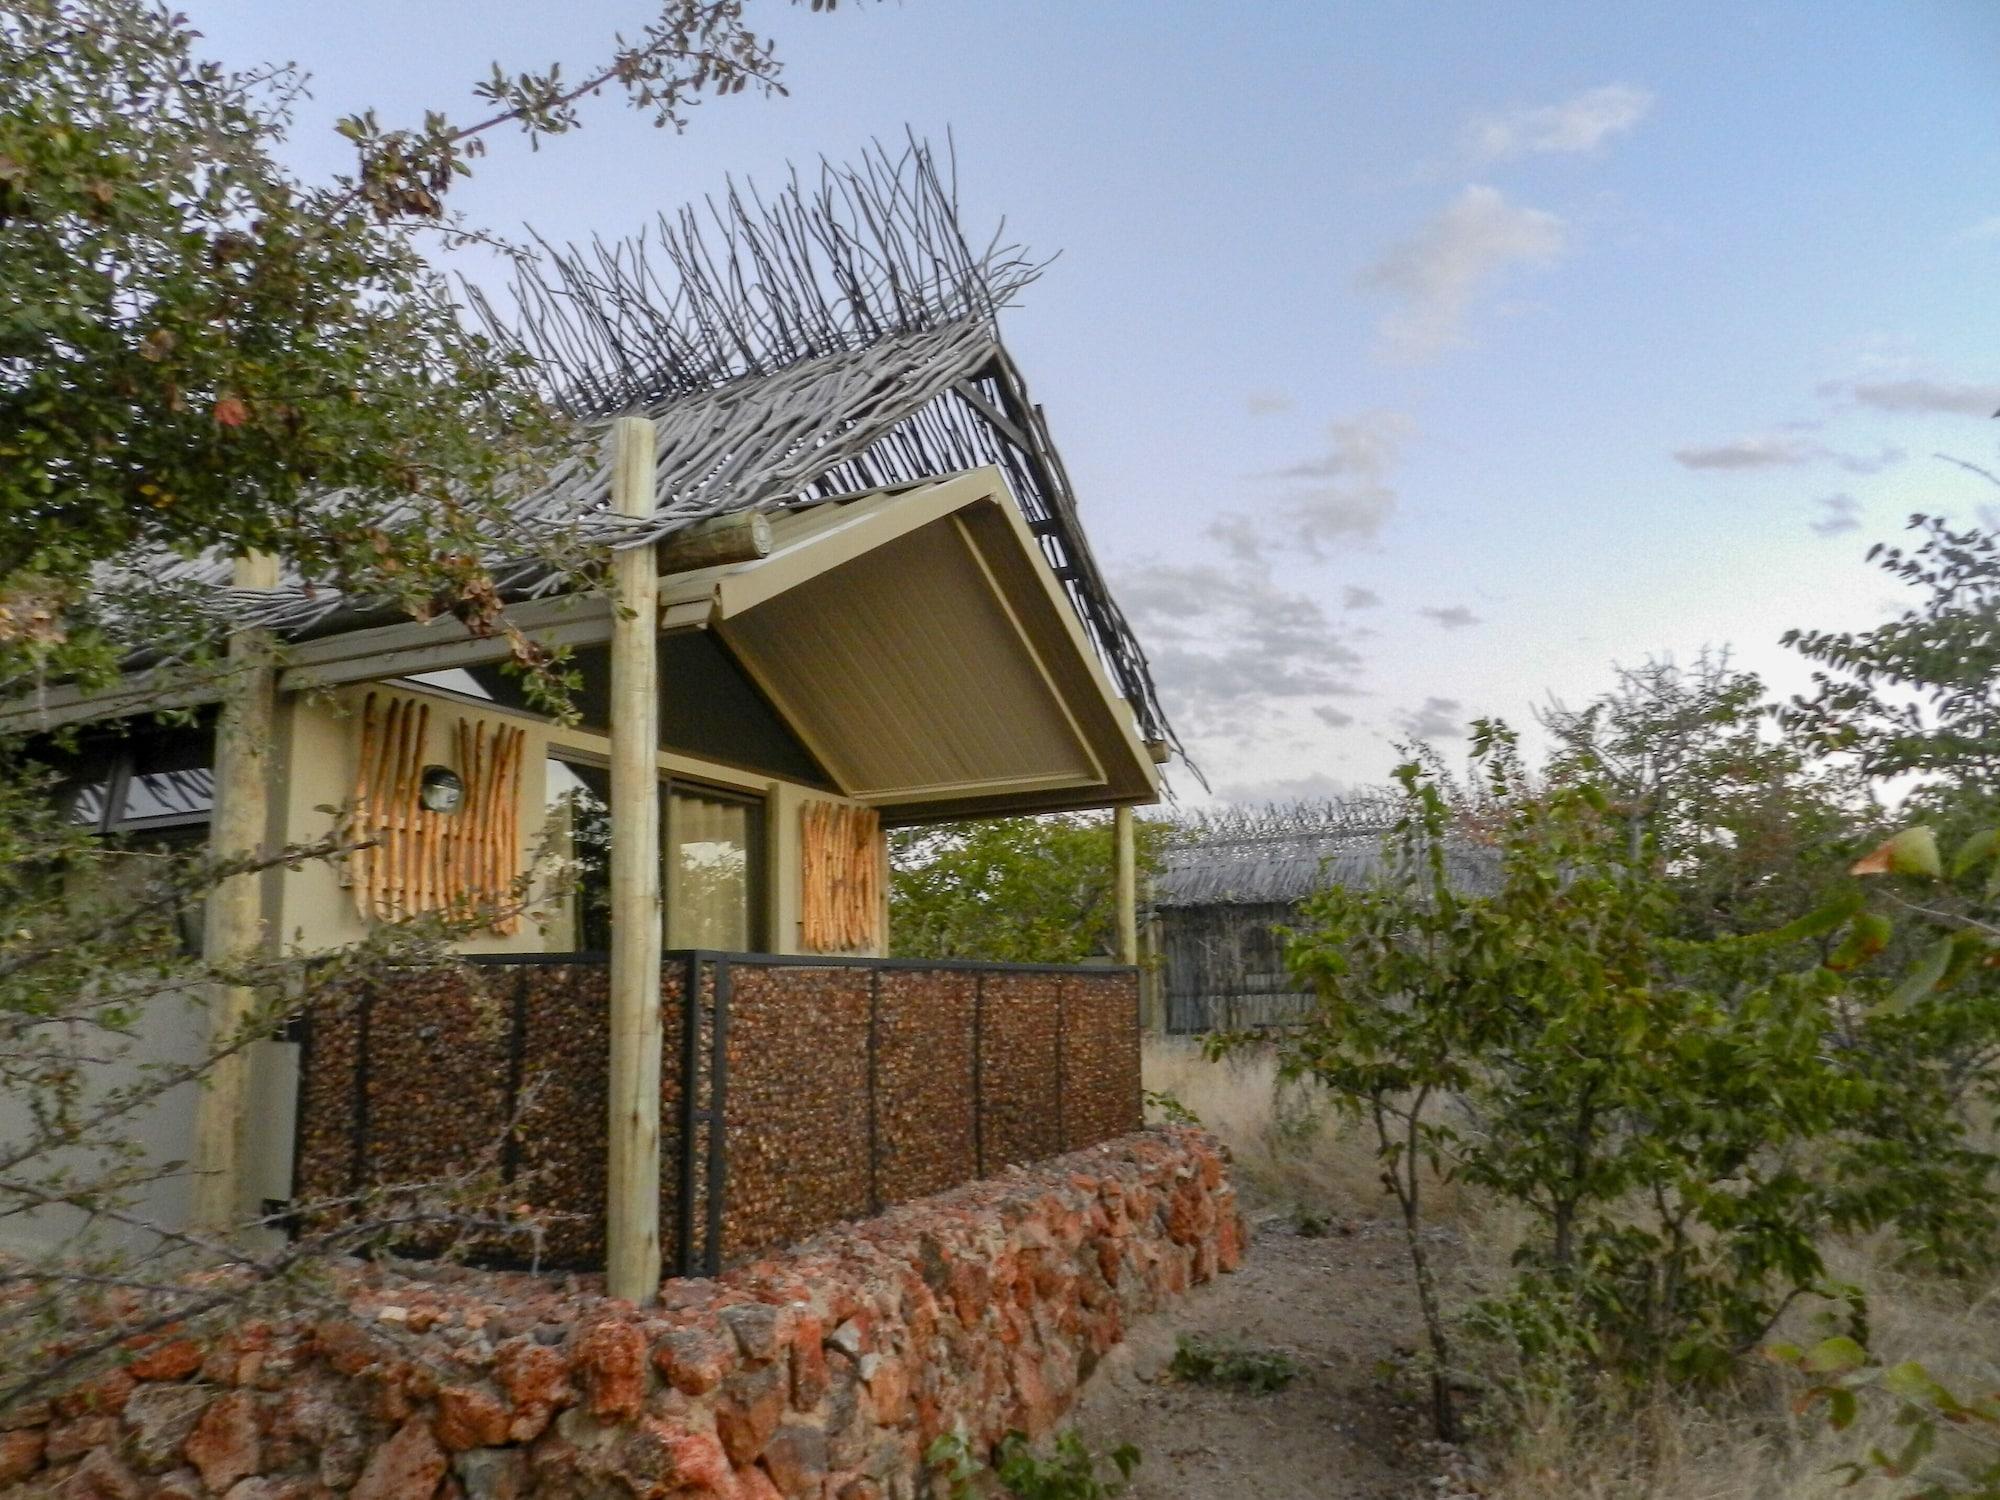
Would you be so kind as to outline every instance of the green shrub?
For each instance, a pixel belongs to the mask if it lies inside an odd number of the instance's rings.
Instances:
[[[1283,1351],[1212,1340],[1181,1334],[1167,1372],[1174,1378],[1208,1386],[1238,1388],[1261,1394],[1282,1390],[1304,1372],[1302,1367]]]
[[[926,1462],[945,1473],[953,1500],[966,1500],[981,1492],[981,1477],[990,1475],[1003,1492],[1020,1500],[1107,1500],[1125,1493],[1141,1455],[1131,1444],[1120,1445],[1101,1458],[1091,1452],[1076,1429],[1068,1429],[1054,1438],[1047,1456],[1038,1455],[1023,1432],[1009,1432],[995,1448],[991,1465],[980,1463],[966,1439],[958,1433],[942,1435],[927,1449]],[[1107,1462],[1115,1475],[1101,1476],[1098,1469]]]

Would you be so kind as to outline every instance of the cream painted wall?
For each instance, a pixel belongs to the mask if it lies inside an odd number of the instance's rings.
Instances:
[[[298,843],[324,837],[335,828],[335,810],[351,800],[359,763],[361,711],[368,689],[359,687],[284,704],[277,762],[283,838]],[[659,756],[661,773],[760,796],[766,805],[767,935],[771,952],[800,953],[802,897],[801,810],[811,800],[844,800],[824,791],[677,754]],[[462,722],[521,727],[526,735],[521,776],[520,858],[526,864],[543,838],[546,798],[545,763],[552,751],[604,763],[610,750],[605,737],[486,707],[452,694],[398,686],[377,685],[379,713],[388,694],[423,700],[431,706],[424,761],[452,766],[455,724]],[[288,948],[314,952],[357,941],[368,927],[336,871],[322,863],[282,874],[274,900],[267,901],[281,942]],[[460,945],[469,953],[522,953],[550,951],[555,935],[529,919],[512,935],[479,933]]]

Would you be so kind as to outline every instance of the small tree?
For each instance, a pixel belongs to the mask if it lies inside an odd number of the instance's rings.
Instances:
[[[1753,933],[1777,926],[1824,900],[1857,833],[1878,815],[1863,779],[1848,770],[1811,757],[1803,741],[1783,734],[1759,677],[1732,668],[1727,652],[1704,652],[1687,668],[1662,657],[1619,672],[1617,686],[1576,710],[1555,702],[1540,717],[1557,742],[1545,774],[1555,783],[1597,785],[1623,823],[1631,858],[1647,850],[1667,884],[1671,931],[1696,939]]]
[[[1729,951],[1664,938],[1671,898],[1644,843],[1634,850],[1624,817],[1594,785],[1532,790],[1506,729],[1486,723],[1474,735],[1487,808],[1500,808],[1501,885],[1492,895],[1462,896],[1447,877],[1446,844],[1456,836],[1439,786],[1414,762],[1398,771],[1408,807],[1391,840],[1388,878],[1375,889],[1333,888],[1307,903],[1289,951],[1295,970],[1319,990],[1320,1010],[1283,1048],[1286,1073],[1314,1077],[1372,1127],[1385,1183],[1399,1205],[1431,1349],[1433,1409],[1441,1437],[1457,1431],[1449,1391],[1451,1343],[1421,1220],[1424,1172],[1458,1174],[1526,1211],[1535,1229],[1520,1251],[1518,1283],[1483,1309],[1485,1324],[1544,1339],[1539,1355],[1566,1353],[1640,1377],[1712,1378],[1754,1345],[1789,1302],[1822,1284],[1817,1236],[1832,1193],[1801,1146],[1836,1129],[1861,1090],[1823,1054],[1828,979],[1817,973],[1771,977]]]
[[[891,938],[897,956],[1044,963],[1076,963],[1117,950],[1112,821],[1102,816],[1053,815],[1029,818],[989,819],[899,831],[892,836]],[[1164,824],[1139,819],[1135,831],[1140,878],[1157,867],[1167,833]]]

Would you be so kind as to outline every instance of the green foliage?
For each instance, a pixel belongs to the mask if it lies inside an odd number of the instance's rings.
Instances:
[[[1331,1232],[1334,1221],[1333,1216],[1323,1208],[1301,1202],[1293,1205],[1289,1217],[1293,1232],[1303,1238],[1323,1238]]]
[[[1046,963],[1075,963],[1117,951],[1112,820],[1100,815],[1051,815],[1042,817],[979,820],[933,828],[901,830],[892,835],[891,933],[896,956]],[[1164,824],[1140,819],[1135,829],[1140,878],[1156,867],[1166,834]]]
[[[1834,1207],[1839,1222],[1859,1228],[1893,1224],[1903,1235],[1913,1258],[1954,1274],[1990,1266],[2000,1254],[1993,1226],[2000,1209],[2000,1159],[1982,1145],[1974,1123],[2000,1101],[2000,975],[2000,925],[1994,907],[2000,892],[2000,837],[1989,827],[1952,844],[1948,861],[1932,828],[1915,824],[1885,840],[1851,866],[1860,879],[1804,922],[1839,936],[1826,965],[1849,976],[1834,1032],[1844,1067],[1871,1086],[1850,1131],[1834,1147],[1844,1189]]]
[[[1101,1459],[1090,1451],[1077,1431],[1069,1428],[1055,1438],[1046,1457],[1037,1454],[1024,1434],[1010,1431],[996,1447],[991,1466],[982,1465],[961,1433],[946,1434],[935,1440],[925,1454],[927,1464],[942,1471],[954,1500],[982,1494],[981,1480],[990,1475],[1004,1493],[1022,1500],[1109,1500],[1125,1493],[1142,1456],[1134,1446],[1123,1443]],[[1115,1475],[1101,1475],[1100,1468],[1108,1462]]]
[[[197,57],[186,21],[138,0],[33,0],[0,18],[0,265],[0,592],[49,603],[54,616],[34,642],[66,669],[93,645],[90,569],[137,546],[276,552],[316,580],[365,587],[425,613],[443,604],[487,618],[493,605],[474,533],[497,515],[502,483],[555,447],[555,432],[519,365],[464,328],[448,285],[405,223],[384,220],[337,185],[311,186],[288,175],[275,159],[304,79],[287,68],[235,74]]]
[[[1202,1123],[1197,1114],[1170,1091],[1145,1089],[1142,1094],[1143,1107],[1152,1114],[1156,1114],[1170,1124],[1199,1127]]]
[[[1273,1393],[1289,1386],[1303,1372],[1303,1367],[1282,1350],[1254,1347],[1182,1334],[1167,1370],[1174,1378],[1207,1386],[1236,1388],[1259,1394]]]
[[[1864,1461],[1838,1466],[1848,1486],[1871,1475],[1915,1483],[1918,1488],[1901,1490],[1908,1500],[2000,1500],[2000,1391],[1964,1396],[1949,1389],[1916,1360],[1885,1366],[1873,1360],[1859,1341],[1835,1336],[1804,1349],[1786,1343],[1767,1348],[1767,1357],[1804,1375],[1810,1382],[1799,1403],[1804,1411],[1824,1404],[1829,1425],[1839,1431],[1851,1427],[1867,1404],[1887,1403],[1904,1438],[1893,1451],[1871,1444]],[[1942,1446],[1940,1435],[1952,1435]]]
[[[1788,726],[1821,753],[1852,757],[1866,776],[1885,778],[1915,773],[1950,796],[1970,792],[1989,802],[2000,788],[2000,639],[1992,625],[2000,610],[2000,536],[1977,528],[1953,530],[1943,518],[1918,514],[1908,524],[1921,540],[1909,549],[1876,545],[1868,553],[1890,577],[1921,592],[1919,600],[1891,622],[1863,632],[1790,631],[1783,639],[1816,664],[1813,695],[1795,699],[1784,714]]]
[[[1660,659],[1619,674],[1619,686],[1576,711],[1555,704],[1541,718],[1558,743],[1545,774],[1555,784],[1600,787],[1634,854],[1645,851],[1665,879],[1665,929],[1675,936],[1700,939],[1763,931],[1820,902],[1857,830],[1865,828],[1875,812],[1865,786],[1852,772],[1812,759],[1801,742],[1778,732],[1758,676],[1732,669],[1726,654],[1704,653],[1688,668]]]
[[[1449,1426],[1445,1318],[1423,1248],[1424,1173],[1458,1175],[1525,1211],[1535,1229],[1521,1251],[1521,1280],[1482,1311],[1487,1327],[1553,1327],[1552,1338],[1636,1379],[1708,1380],[1725,1374],[1793,1299],[1824,1287],[1818,1237],[1836,1196],[1806,1148],[1838,1130],[1869,1091],[1832,1062],[1823,1043],[1836,977],[1818,966],[1790,973],[1757,944],[1667,941],[1674,901],[1649,847],[1614,801],[1591,783],[1532,789],[1504,728],[1480,725],[1475,758],[1503,867],[1497,892],[1465,898],[1445,876],[1450,810],[1435,780],[1414,764],[1400,770],[1407,809],[1388,850],[1393,878],[1372,889],[1332,889],[1308,903],[1289,950],[1294,969],[1321,997],[1315,1018],[1287,1043],[1286,1069],[1310,1075],[1374,1128],[1385,1181],[1401,1207],[1432,1348],[1434,1403]]]
[[[200,658],[214,618],[149,575],[119,580],[92,571],[137,549],[273,553],[313,584],[367,594],[422,618],[449,610],[480,631],[505,628],[488,565],[497,555],[576,568],[586,557],[559,529],[513,525],[504,502],[566,455],[579,438],[542,400],[524,354],[500,348],[466,324],[441,256],[469,239],[521,253],[453,221],[445,200],[497,128],[517,125],[534,141],[575,128],[581,100],[611,86],[676,127],[697,95],[777,87],[770,46],[742,25],[740,0],[657,0],[655,15],[584,79],[499,69],[480,91],[496,112],[469,126],[432,113],[420,129],[384,129],[365,111],[338,127],[356,149],[354,172],[323,182],[301,181],[278,160],[307,77],[291,65],[234,72],[201,57],[188,19],[148,0],[22,0],[0,18],[0,521],[0,692],[47,675],[108,671],[129,644]],[[541,655],[515,636],[524,661]]]

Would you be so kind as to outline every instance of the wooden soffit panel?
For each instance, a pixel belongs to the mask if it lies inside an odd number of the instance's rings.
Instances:
[[[1042,654],[967,528],[956,515],[946,514],[716,622],[727,643],[809,748],[848,794],[880,805],[1103,785],[1106,773]]]

